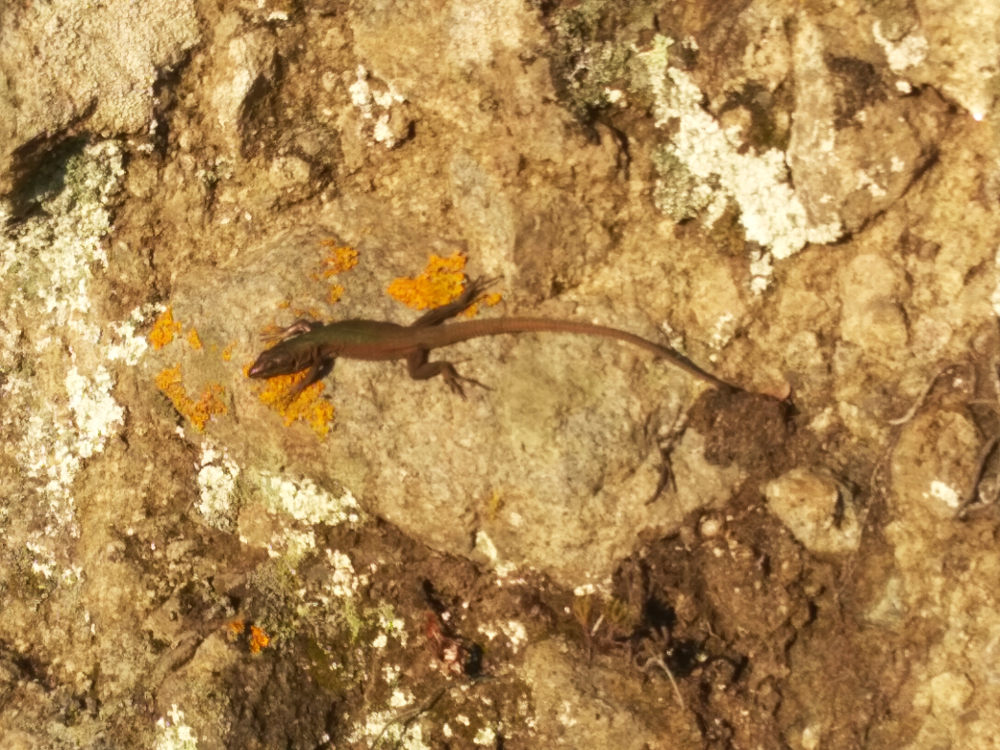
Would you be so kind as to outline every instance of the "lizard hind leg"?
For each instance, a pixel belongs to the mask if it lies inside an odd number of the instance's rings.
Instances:
[[[428,350],[418,350],[407,356],[407,366],[409,375],[412,379],[419,380],[429,379],[439,375],[444,379],[446,384],[453,393],[465,398],[462,382],[469,383],[490,390],[488,386],[476,380],[459,375],[453,364],[447,361],[440,361],[428,362]]]
[[[410,324],[410,327],[423,327],[439,325],[443,322],[460,314],[472,306],[487,288],[496,282],[497,278],[482,279],[478,278],[469,282],[465,290],[455,301],[432,309],[425,313]]]

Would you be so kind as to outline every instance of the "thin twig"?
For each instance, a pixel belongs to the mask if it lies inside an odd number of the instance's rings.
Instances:
[[[887,420],[888,424],[896,426],[904,424],[912,419],[918,410],[923,404],[933,388],[940,379],[948,372],[955,369],[961,365],[956,364],[945,367],[930,380],[921,392],[909,410],[902,416],[898,418]]]
[[[648,672],[650,665],[655,666],[659,666],[666,674],[671,684],[678,703],[682,709],[687,709],[678,685],[671,671],[662,658],[662,657],[650,657],[641,668],[643,672]]]
[[[590,634],[591,638],[595,637],[599,628],[602,623],[605,615],[601,613],[595,622],[591,629]]]
[[[1000,434],[990,439],[983,448],[977,461],[977,465],[973,477],[973,481],[969,490],[956,512],[956,518],[963,519],[969,507],[976,502],[979,487],[985,473],[988,461],[1000,441]]]
[[[404,734],[412,722],[421,715],[432,708],[448,690],[448,686],[440,688],[432,697],[421,705],[401,712],[387,723],[382,729],[372,743],[372,747],[375,747],[389,728],[394,725],[398,724],[402,725]]]

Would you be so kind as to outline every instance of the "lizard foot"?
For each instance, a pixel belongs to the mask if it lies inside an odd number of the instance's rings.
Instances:
[[[464,399],[466,398],[462,383],[468,383],[482,388],[486,390],[493,390],[490,387],[474,379],[459,375],[455,369],[450,365],[446,368],[442,368],[441,374],[450,390]]]
[[[468,281],[465,293],[469,295],[470,299],[476,299],[484,293],[493,285],[500,281],[501,277],[497,276],[495,277],[477,277]]]
[[[275,331],[266,333],[261,335],[261,339],[267,343],[284,341],[296,335],[308,332],[323,324],[321,322],[304,319],[298,319],[290,325],[286,327],[279,327]]]

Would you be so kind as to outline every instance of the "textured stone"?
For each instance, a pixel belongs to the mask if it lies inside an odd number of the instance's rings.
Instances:
[[[0,737],[23,747],[575,747],[588,744],[662,747],[988,747],[999,724],[995,456],[978,463],[995,430],[1000,177],[996,111],[997,9],[989,3],[883,2],[863,7],[793,3],[414,2],[342,6],[288,2],[53,2],[0,6],[0,638]],[[387,285],[461,251],[466,277],[496,277],[502,303],[477,315],[534,314],[611,324],[670,345],[753,394],[704,389],[668,365],[618,342],[543,334],[478,340],[435,353],[489,386],[456,399],[438,382],[412,382],[401,362],[339,361],[304,422],[261,402],[267,386],[244,376],[265,334],[300,317],[411,320],[420,314],[386,295]],[[336,245],[358,251],[353,271],[328,261]]]
[[[810,551],[817,554],[844,553],[858,550],[861,533],[851,494],[830,475],[797,467],[769,483],[765,489],[769,508],[778,516],[799,542]]]

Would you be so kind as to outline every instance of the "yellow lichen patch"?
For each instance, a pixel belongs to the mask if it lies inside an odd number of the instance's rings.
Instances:
[[[231,360],[233,350],[235,346],[235,342],[228,344],[222,351],[221,356],[222,360],[227,362]]]
[[[181,325],[173,320],[172,308],[168,307],[156,320],[147,338],[154,349],[158,350],[170,343],[173,340],[174,336],[179,334],[181,330]]]
[[[480,305],[484,305],[488,307],[496,306],[502,298],[502,294],[497,292],[484,294],[477,299],[476,303],[472,305],[462,313],[462,317],[473,317],[478,314],[478,309]]]
[[[467,257],[460,253],[456,253],[446,258],[432,254],[424,270],[416,278],[398,278],[389,285],[388,292],[392,297],[412,308],[420,310],[440,306],[452,301],[460,295],[464,286],[464,269]]]
[[[225,392],[224,387],[216,383],[211,383],[206,386],[198,400],[191,399],[182,383],[181,369],[178,365],[161,371],[156,377],[156,385],[171,401],[178,412],[190,420],[199,431],[203,430],[206,423],[214,414],[225,414],[227,410],[225,404],[221,399]]]
[[[328,239],[319,243],[329,250],[323,261],[325,267],[321,273],[322,278],[328,279],[338,274],[354,268],[358,261],[358,251],[348,246],[338,246],[334,240]]]
[[[187,340],[192,349],[199,350],[202,348],[202,343],[198,335],[197,331],[192,327],[187,334]]]
[[[259,654],[261,650],[269,645],[270,639],[264,631],[255,625],[250,625],[249,649],[252,654]]]
[[[355,267],[358,261],[358,251],[348,246],[337,245],[336,240],[328,239],[319,242],[327,251],[322,261],[322,269],[317,273],[312,275],[315,280],[329,280],[339,274],[347,271]],[[332,283],[327,295],[327,301],[332,304],[338,302],[344,292],[344,287],[338,283]]]
[[[307,370],[289,375],[281,375],[268,379],[259,396],[260,401],[269,406],[282,417],[287,427],[297,420],[305,421],[319,437],[325,437],[332,426],[335,410],[332,404],[319,397],[326,386],[321,382],[314,383],[297,394],[294,399],[289,398],[290,391],[307,376]],[[249,365],[243,369],[246,374],[249,369]]]
[[[498,490],[494,489],[486,501],[487,516],[490,521],[494,521],[498,518],[500,510],[503,506],[504,502],[503,496]]]
[[[307,420],[310,426],[319,437],[325,437],[329,432],[333,422],[335,411],[333,404],[325,400],[320,400],[312,405],[308,413]]]
[[[264,630],[252,623],[249,627],[249,632],[247,640],[247,644],[249,651],[253,654],[258,654],[269,645],[271,640]],[[226,623],[225,629],[227,640],[232,643],[238,641],[245,631],[246,627],[242,618],[237,618]]]
[[[203,429],[204,425],[212,415],[227,413],[227,408],[222,399],[225,393],[224,387],[216,382],[207,385],[196,403],[190,419],[199,429]]]
[[[243,619],[237,619],[228,622],[226,626],[227,639],[231,642],[235,641],[245,630],[245,625]]]

